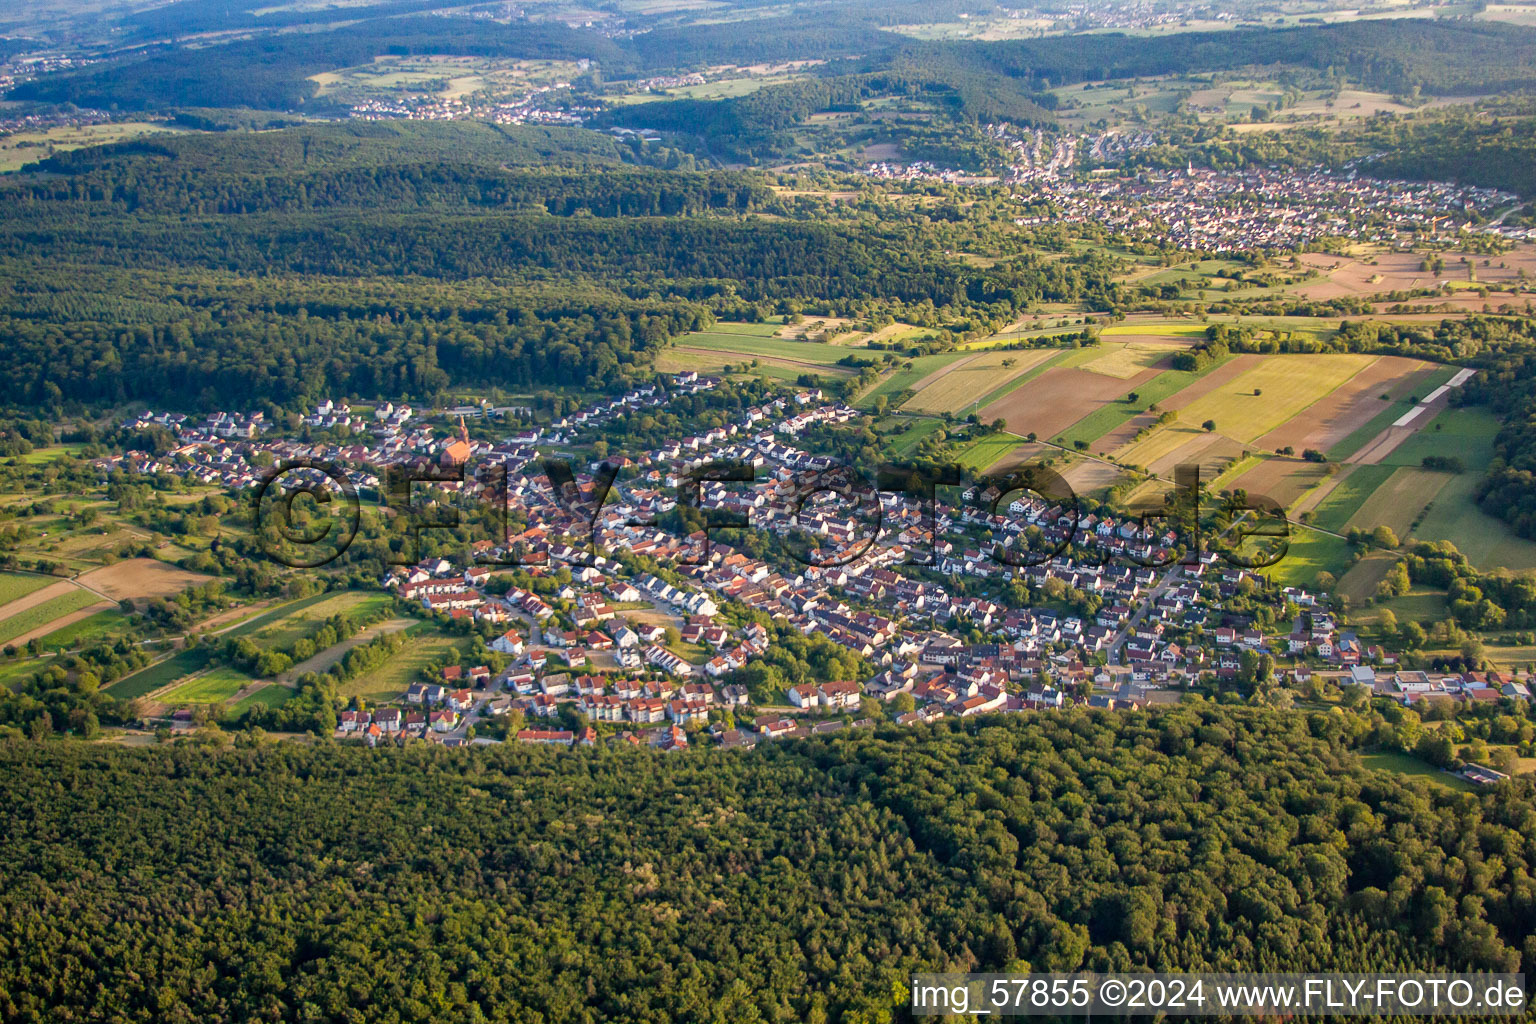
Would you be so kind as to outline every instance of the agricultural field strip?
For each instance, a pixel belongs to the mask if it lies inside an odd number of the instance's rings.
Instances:
[[[1196,371],[1167,370],[1133,391],[1139,396],[1135,403],[1124,402],[1124,396],[1093,411],[1073,425],[1062,435],[1069,444],[1081,440],[1090,444],[1152,406],[1160,404],[1221,365],[1224,361]],[[1127,388],[1127,395],[1134,389]]]
[[[0,643],[9,642],[28,635],[47,626],[57,620],[96,605],[105,607],[107,603],[97,594],[81,589],[66,593],[12,614],[0,621]]]
[[[1272,356],[1236,378],[1228,385],[1191,403],[1182,410],[1181,419],[1190,425],[1210,420],[1216,422],[1216,429],[1239,443],[1249,444],[1321,402],[1376,360],[1375,356],[1330,354],[1317,356]]]

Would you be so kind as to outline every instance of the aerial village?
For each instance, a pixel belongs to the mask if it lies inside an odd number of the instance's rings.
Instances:
[[[159,472],[242,491],[260,484],[268,458],[334,463],[356,487],[375,487],[388,466],[504,468],[505,503],[527,527],[501,543],[478,541],[470,565],[439,557],[392,569],[377,584],[428,616],[491,624],[505,668],[461,664],[411,686],[396,705],[345,711],[337,735],[375,743],[415,737],[454,744],[471,742],[474,720],[521,712],[519,741],[563,745],[598,742],[600,724],[610,740],[678,749],[704,741],[730,748],[870,725],[871,705],[899,724],[1080,705],[1113,710],[1177,701],[1191,683],[1235,680],[1263,654],[1288,662],[1287,685],[1361,686],[1401,702],[1530,700],[1531,679],[1493,672],[1398,671],[1394,653],[1364,643],[1334,620],[1327,595],[1270,586],[1254,572],[1227,564],[1212,553],[1166,565],[1175,537],[1109,514],[1081,516],[1026,491],[1002,507],[996,487],[969,486],[955,504],[926,505],[906,494],[883,493],[877,536],[828,491],[806,500],[804,480],[834,464],[796,445],[810,426],[852,421],[858,414],[813,389],[781,394],[730,423],[656,449],[576,467],[571,482],[552,482],[539,454],[617,416],[717,386],[716,379],[687,372],[493,442],[471,439],[463,427],[443,438],[407,408],[385,403],[363,414],[328,400],[305,420],[312,426],[352,425],[367,442],[305,442],[279,438],[259,414],[219,413],[202,420],[147,412],[133,422],[174,429],[178,444],[162,458],[134,452],[101,460],[101,471]],[[763,657],[772,639],[765,625],[730,612],[744,607],[764,613],[776,627],[826,637],[874,667],[866,677],[791,686],[773,706],[755,706],[734,674]],[[737,514],[756,532],[810,538],[813,559],[753,557],[730,543],[730,531],[671,533],[658,523],[689,492],[700,511]],[[962,580],[1003,583],[1016,578],[1041,600],[1028,608],[959,593]],[[1026,549],[1027,539],[1106,555],[1084,565],[1063,554],[1020,568],[993,554]],[[492,584],[511,561],[533,577],[569,573],[552,595]],[[752,484],[690,478],[690,470],[722,463],[752,467]],[[1251,614],[1228,610],[1238,595],[1273,606],[1267,629]],[[467,496],[485,498],[486,476],[465,474]],[[578,713],[582,728],[559,727],[564,706]]]

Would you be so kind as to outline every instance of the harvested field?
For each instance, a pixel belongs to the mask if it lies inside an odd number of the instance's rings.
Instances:
[[[128,598],[139,599],[173,596],[192,586],[208,582],[212,577],[183,569],[171,564],[150,559],[137,558],[123,561],[82,574],[79,579],[82,584],[115,600]]]
[[[1124,477],[1125,473],[1116,466],[1094,459],[1081,459],[1062,471],[1062,475],[1075,492],[1081,495],[1089,495],[1108,488]]]
[[[981,411],[983,422],[1002,417],[1011,432],[1023,435],[1033,432],[1043,439],[1052,439],[1104,403],[1118,398],[1128,390],[1156,376],[1158,371],[1148,369],[1127,380],[1075,368],[1054,367]]]
[[[1179,464],[1197,464],[1202,467],[1202,478],[1211,479],[1233,459],[1240,457],[1244,450],[1243,446],[1218,433],[1209,433],[1193,428],[1170,425],[1150,435],[1142,441],[1116,456],[1120,462],[1144,467],[1150,472],[1162,476],[1171,476]]]
[[[1276,355],[1264,357],[1262,363],[1184,407],[1180,418],[1190,425],[1213,419],[1218,431],[1242,443],[1250,443],[1280,426],[1325,398],[1375,361],[1375,357],[1359,355]]]
[[[902,406],[904,411],[936,413],[957,413],[976,402],[1014,378],[1027,372],[1053,355],[1052,350],[984,352],[940,368],[917,383],[914,396]]]
[[[1326,404],[1305,417],[1297,417],[1258,439],[1257,445],[1271,450],[1289,446],[1299,453],[1308,448],[1326,451],[1346,438],[1405,395],[1426,393],[1422,388],[1435,371],[1431,365],[1415,359],[1387,356],[1378,359],[1351,378],[1331,394]],[[1381,394],[1389,395],[1388,401],[1382,401]]]
[[[1174,352],[1189,347],[1187,344],[1147,335],[1132,335],[1114,339],[1118,342],[1125,341],[1124,345],[1116,344],[1106,346],[1107,350],[1103,355],[1085,364],[1084,368],[1094,372],[1125,379],[1135,376],[1145,370],[1163,366]]]
[[[1304,494],[1328,475],[1329,466],[1299,459],[1271,457],[1265,459],[1260,465],[1244,473],[1233,482],[1232,486],[1247,491],[1250,496],[1262,496],[1276,502],[1282,509],[1288,509]]]
[[[1406,537],[1412,523],[1451,479],[1452,474],[1402,466],[1395,470],[1385,482],[1374,490],[1346,524],[1348,528],[1357,528],[1368,531],[1382,525],[1390,527],[1399,538]]]
[[[1264,356],[1253,354],[1241,354],[1206,374],[1190,385],[1161,403],[1160,408],[1167,410],[1181,410],[1225,385],[1263,362]]]

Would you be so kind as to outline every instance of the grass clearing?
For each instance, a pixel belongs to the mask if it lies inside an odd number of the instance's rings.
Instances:
[[[891,455],[900,458],[909,455],[926,438],[931,436],[945,425],[943,421],[935,418],[921,417],[902,417],[894,421],[911,425],[901,433],[885,432],[888,439],[887,448]]]
[[[275,708],[285,703],[294,695],[295,691],[286,686],[274,683],[260,689],[236,702],[227,709],[227,713],[232,716],[238,716],[256,706]]]
[[[45,650],[66,650],[76,648],[113,635],[123,630],[128,624],[128,617],[116,610],[104,610],[47,634],[41,641]]]
[[[1365,767],[1374,770],[1389,771],[1397,774],[1421,779],[1429,783],[1451,791],[1464,792],[1473,792],[1477,788],[1467,781],[1405,754],[1384,752],[1363,755],[1361,761]]]

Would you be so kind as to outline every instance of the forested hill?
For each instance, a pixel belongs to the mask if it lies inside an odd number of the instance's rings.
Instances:
[[[1173,33],[1153,38],[1104,33],[982,43],[913,43],[905,51],[928,66],[959,59],[974,69],[1032,81],[1043,87],[1084,81],[1233,70],[1252,66],[1299,67],[1334,71],[1375,90],[1406,92],[1415,87],[1432,94],[1459,95],[1525,89],[1536,83],[1536,29],[1501,24],[1433,19],[1359,21],[1276,29],[1244,28],[1218,32]]]
[[[317,73],[363,64],[380,55],[433,54],[541,59],[591,59],[605,79],[638,77],[670,70],[813,59],[830,61],[820,72],[831,78],[863,71],[925,76],[957,93],[973,117],[1016,108],[1031,91],[1083,80],[1231,70],[1253,66],[1331,68],[1377,90],[1459,94],[1521,89],[1536,82],[1536,30],[1511,25],[1443,19],[1375,20],[1281,29],[1253,28],[1147,37],[1100,33],[997,42],[920,42],[882,29],[884,20],[872,4],[866,13],[851,7],[833,16],[779,18],[655,29],[622,40],[553,23],[501,23],[463,18],[407,16],[363,19],[339,29],[279,32],[216,45],[150,47],[85,69],[48,75],[13,89],[9,98],[136,110],[195,106],[294,110],[316,106]],[[652,111],[624,110],[625,117],[647,117]],[[215,22],[230,12],[202,9]],[[730,101],[716,101],[721,110],[741,106]]]
[[[1339,712],[1310,715],[1209,707],[1126,714],[1071,712],[763,747],[753,753],[410,748],[403,751],[285,745],[227,750],[17,744],[0,749],[5,814],[0,826],[0,1015],[7,1021],[323,1020],[696,1022],[887,1021],[913,970],[1529,969],[1536,950],[1529,923],[1536,918],[1536,807],[1529,781],[1481,794],[1454,794],[1359,768],[1345,741],[1359,721]]]
[[[612,159],[650,157],[595,133],[448,124],[369,126],[342,124],[143,141],[66,154],[0,183],[0,370],[15,402],[52,405],[61,394],[83,403],[137,402],[203,409],[272,402],[294,409],[332,394],[431,402],[453,385],[516,389],[561,386],[613,392],[651,375],[653,356],[667,340],[725,317],[758,316],[807,300],[854,318],[877,310],[927,326],[976,319],[1000,326],[1037,301],[1071,301],[1108,309],[1122,296],[1117,257],[1093,250],[1061,259],[1027,253],[980,268],[945,252],[964,249],[967,226],[917,209],[844,210],[827,217],[750,173],[667,170]],[[547,150],[556,166],[521,166]]]

